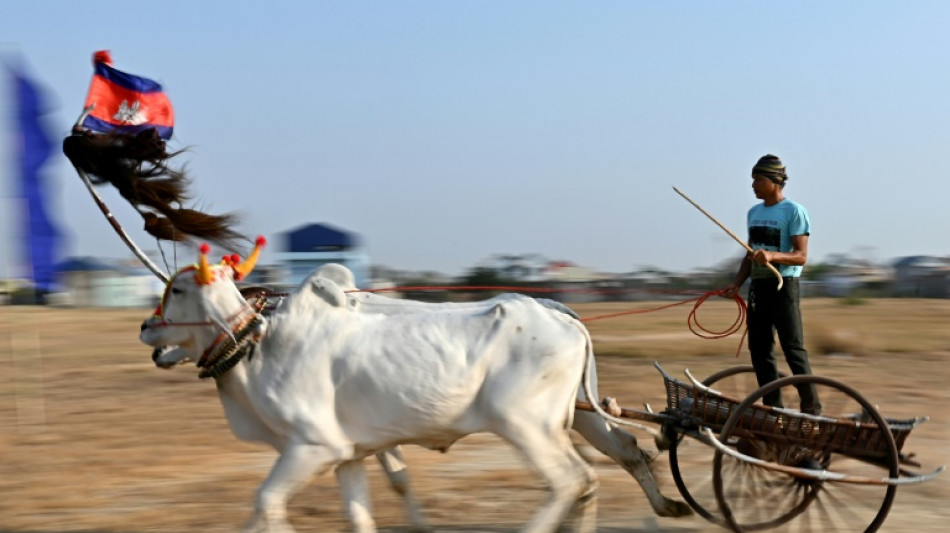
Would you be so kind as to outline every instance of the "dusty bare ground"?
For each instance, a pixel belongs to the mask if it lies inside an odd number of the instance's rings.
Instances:
[[[254,492],[276,455],[265,447],[238,442],[228,430],[212,383],[198,380],[192,365],[165,371],[152,367],[148,349],[137,342],[138,326],[147,311],[67,310],[0,306],[0,533],[237,531],[248,518]],[[880,301],[848,307],[832,301],[807,301],[806,325],[814,334],[812,362],[817,373],[846,381],[892,417],[932,416],[932,420],[915,430],[904,450],[917,452],[925,471],[950,462],[950,404],[947,384],[950,377],[950,301]],[[405,450],[415,486],[434,526],[443,531],[513,531],[528,517],[545,492],[505,444],[490,436],[474,436],[460,442],[445,455],[409,446]],[[663,406],[663,383],[650,364],[657,358],[669,372],[681,375],[686,367],[700,377],[745,361],[734,357],[739,335],[713,342],[689,335],[685,320],[688,308],[589,322],[597,348],[601,393],[618,397],[624,407]],[[700,518],[655,518],[635,481],[611,462],[595,461],[600,480],[598,530],[613,532],[695,532],[715,529]],[[946,476],[929,483],[901,488],[883,531],[943,531],[950,518],[950,485]],[[300,531],[339,531],[344,529],[333,476],[318,477],[291,502],[291,520]],[[404,531],[405,518],[397,498],[388,487],[374,462],[369,466],[378,523],[386,531]],[[708,326],[728,324],[735,316],[734,308],[719,302],[703,315]],[[666,494],[678,498],[664,454],[653,464]],[[586,317],[629,308],[628,304],[576,306]],[[858,356],[824,356],[821,352],[854,352]],[[655,449],[647,435],[639,435],[646,448]]]

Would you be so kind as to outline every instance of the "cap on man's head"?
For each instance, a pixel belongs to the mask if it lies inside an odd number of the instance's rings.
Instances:
[[[788,178],[785,167],[779,157],[771,154],[767,154],[759,159],[752,170],[752,176],[760,175],[768,178],[775,183],[780,185],[784,185]]]

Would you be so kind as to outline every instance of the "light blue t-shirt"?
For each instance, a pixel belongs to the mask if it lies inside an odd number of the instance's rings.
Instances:
[[[748,244],[753,249],[765,249],[770,251],[789,252],[793,250],[791,236],[810,235],[811,228],[809,212],[801,205],[788,199],[784,199],[773,206],[765,206],[763,202],[754,206],[748,212],[747,221],[749,232]],[[777,264],[773,264],[784,277],[799,277],[802,272],[802,266]],[[753,261],[750,276],[754,278],[774,277],[773,273],[766,267]]]

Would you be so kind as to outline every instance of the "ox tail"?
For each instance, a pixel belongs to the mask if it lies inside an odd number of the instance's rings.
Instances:
[[[636,428],[644,431],[656,437],[662,434],[654,428],[625,419],[617,417],[611,415],[603,409],[598,398],[598,391],[594,390],[591,377],[595,370],[595,359],[593,349],[593,343],[588,329],[579,321],[575,320],[574,322],[584,335],[586,340],[587,349],[586,358],[582,379],[583,386],[588,402],[599,415],[606,420],[614,424]]]

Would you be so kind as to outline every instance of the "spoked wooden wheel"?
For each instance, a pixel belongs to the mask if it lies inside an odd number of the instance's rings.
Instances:
[[[884,418],[864,397],[849,387],[829,378],[805,375],[782,378],[755,391],[740,404],[726,422],[719,436],[720,441],[740,452],[771,463],[813,469],[822,469],[843,474],[873,478],[899,477],[899,455],[893,436]],[[713,484],[721,519],[735,532],[768,530],[796,532],[817,531],[876,531],[886,518],[896,494],[896,487],[892,485],[860,484],[805,479],[738,460],[716,450],[713,461]],[[771,392],[780,390],[785,407],[796,412],[800,405],[799,390],[805,386],[814,386],[822,405],[822,416],[847,422],[877,425],[873,438],[880,439],[881,454],[874,463],[854,459],[842,446],[830,448],[818,444],[823,441],[819,432],[803,441],[785,436],[783,429],[747,430],[750,407]]]
[[[712,468],[715,451],[713,447],[698,440],[677,435],[669,435],[670,440],[669,459],[672,477],[681,495],[695,512],[710,522],[724,524],[715,495],[712,479]],[[715,373],[701,382],[705,385],[714,388],[725,396],[740,401],[759,388],[753,366],[736,366]]]

